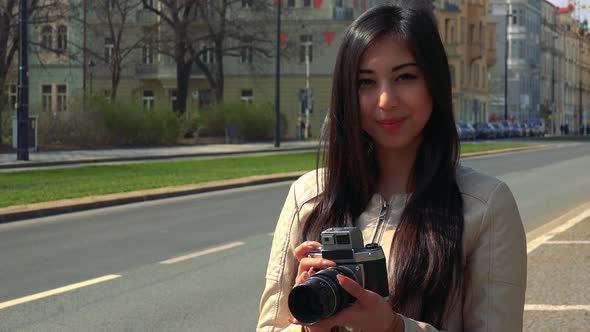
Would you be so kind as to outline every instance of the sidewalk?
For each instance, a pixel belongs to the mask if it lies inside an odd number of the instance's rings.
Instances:
[[[219,144],[188,146],[180,146],[149,148],[133,148],[85,150],[57,151],[29,152],[29,161],[17,161],[16,152],[6,153],[0,153],[0,169],[13,169],[33,167],[53,166],[98,163],[164,159],[236,155],[243,154],[300,151],[316,151],[319,141],[295,141],[291,142],[282,142],[279,148],[274,148],[274,142],[242,144]]]

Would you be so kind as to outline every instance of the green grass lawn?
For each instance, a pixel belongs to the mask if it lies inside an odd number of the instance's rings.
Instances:
[[[192,184],[257,175],[310,170],[316,166],[316,153],[298,153],[281,155],[238,157],[201,160],[171,161],[114,165],[90,166],[71,168],[23,171],[0,174],[0,208],[17,205],[124,192],[170,186]],[[522,146],[525,144],[462,144],[462,152],[473,152]]]

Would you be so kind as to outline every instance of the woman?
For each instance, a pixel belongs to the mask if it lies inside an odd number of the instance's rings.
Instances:
[[[526,239],[518,209],[511,192],[504,182],[458,165],[459,144],[453,114],[449,67],[431,7],[413,4],[379,6],[367,11],[348,28],[341,44],[334,73],[327,141],[324,150],[324,169],[304,175],[292,185],[276,228],[267,272],[266,285],[261,301],[258,331],[330,331],[334,328],[347,327],[355,331],[521,331],[526,281]],[[386,255],[390,296],[387,300],[357,284],[349,278],[339,276],[340,285],[358,299],[353,305],[313,325],[303,326],[290,315],[287,303],[288,292],[315,272],[335,264],[331,261],[308,257],[308,252],[320,245],[317,241],[322,230],[340,226],[355,226],[361,229],[366,243],[375,242],[381,245]]]

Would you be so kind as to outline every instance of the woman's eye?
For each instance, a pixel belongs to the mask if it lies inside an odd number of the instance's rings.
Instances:
[[[368,86],[374,83],[374,81],[370,79],[362,79],[358,80],[358,83],[359,87]]]
[[[399,75],[398,78],[397,77],[396,81],[407,80],[415,79],[417,76],[412,74],[406,73]]]

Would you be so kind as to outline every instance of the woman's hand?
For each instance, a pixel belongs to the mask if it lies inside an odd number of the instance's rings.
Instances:
[[[317,271],[330,267],[336,266],[336,264],[332,261],[320,258],[312,258],[308,257],[309,250],[310,251],[318,248],[322,245],[318,242],[314,241],[307,241],[295,248],[295,255],[299,263],[297,275],[295,281],[295,285],[298,285],[304,281],[310,276]]]
[[[342,288],[357,299],[352,305],[344,309],[333,316],[311,325],[305,327],[305,331],[314,332],[319,332],[330,331],[333,326],[344,326],[348,327],[359,328],[364,332],[404,332],[404,326],[400,316],[393,312],[388,302],[380,295],[376,293],[365,289],[353,280],[342,275],[337,275],[338,281]],[[311,258],[307,257],[309,251],[317,248],[322,244],[312,241],[308,241],[295,248],[295,255],[300,263],[296,280],[296,284],[299,284],[312,275],[314,269],[318,270],[337,265],[334,262],[317,258]],[[290,322],[294,324],[301,325],[297,320],[291,318]]]
[[[336,264],[332,261],[319,258],[312,258],[308,257],[309,251],[319,248],[321,244],[315,241],[307,241],[295,248],[295,255],[299,263],[297,275],[295,281],[295,285],[299,285],[317,271],[330,267],[336,266]],[[315,326],[305,326],[304,329],[307,332],[329,332],[332,327],[319,327]],[[294,319],[289,320],[292,324],[302,325]]]

